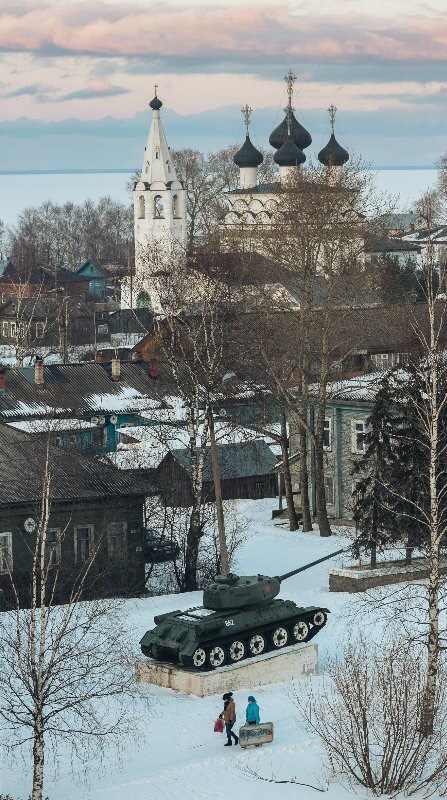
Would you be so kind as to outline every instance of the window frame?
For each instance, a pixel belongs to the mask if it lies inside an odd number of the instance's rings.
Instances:
[[[80,564],[85,563],[91,556],[92,552],[92,547],[94,546],[95,538],[95,532],[94,525],[90,523],[83,524],[74,526],[74,545],[75,563]],[[81,559],[79,558],[78,537],[78,531],[82,529],[88,529],[89,532],[88,537],[88,542],[89,552],[87,556]]]
[[[358,436],[364,437],[366,433],[366,420],[358,418],[352,418],[351,421],[351,453],[361,455],[365,454],[364,438],[362,443],[363,447],[359,448],[358,443]],[[362,432],[358,431],[356,428],[357,425],[362,425]]]
[[[324,483],[326,499],[326,503],[331,506],[335,506],[335,481],[334,476],[330,475],[324,475]],[[332,486],[329,489],[329,484]]]
[[[13,572],[13,556],[12,531],[0,531],[0,574],[9,574]],[[4,554],[4,549],[5,545],[2,541],[4,537],[8,537],[6,547],[7,547],[6,558]],[[3,568],[4,559],[5,560],[6,568]]]
[[[119,561],[122,563],[126,563],[128,559],[128,522],[125,520],[110,520],[106,525],[107,551],[109,561]],[[122,526],[121,536],[116,535],[112,535],[110,528],[118,525]],[[118,553],[115,549],[114,544],[118,539],[121,543]]]
[[[328,451],[332,451],[332,417],[325,417],[324,423],[323,436],[323,450]],[[326,431],[328,434],[328,444],[325,444],[325,435]],[[326,423],[329,425],[326,427]]]
[[[36,322],[35,325],[36,338],[43,338],[43,337],[45,333],[45,323],[43,322]],[[38,332],[41,330],[41,333]]]
[[[52,566],[59,566],[61,562],[61,528],[48,528],[46,532],[45,538],[44,563],[45,567]],[[51,545],[51,554],[56,553],[56,558],[53,563],[49,564],[49,560],[47,557],[47,550]],[[52,533],[56,533],[56,540],[53,542],[48,542],[48,535]]]

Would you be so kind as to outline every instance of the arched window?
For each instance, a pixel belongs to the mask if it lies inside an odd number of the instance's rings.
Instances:
[[[176,217],[180,217],[179,200],[178,196],[174,194],[173,199],[173,216]]]
[[[141,195],[138,199],[138,216],[140,219],[144,219],[145,215],[145,200],[144,196]]]
[[[163,201],[161,196],[157,194],[154,198],[154,216],[155,218],[159,218],[163,217]]]

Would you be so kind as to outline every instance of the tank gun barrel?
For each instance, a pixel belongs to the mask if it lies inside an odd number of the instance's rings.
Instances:
[[[276,576],[276,578],[280,583],[284,580],[304,571],[311,568],[316,565],[334,557],[337,555],[347,551],[351,548],[343,548],[323,557],[303,566],[279,576]]]

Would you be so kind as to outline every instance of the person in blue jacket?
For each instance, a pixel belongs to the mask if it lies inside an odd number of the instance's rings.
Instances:
[[[260,722],[259,707],[256,701],[254,696],[250,695],[248,698],[248,704],[246,710],[246,723],[250,725],[259,724]]]

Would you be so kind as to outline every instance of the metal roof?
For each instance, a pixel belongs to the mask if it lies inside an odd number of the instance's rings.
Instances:
[[[158,408],[162,406],[164,396],[178,394],[177,388],[167,365],[160,365],[158,377],[150,378],[147,365],[143,363],[121,362],[121,376],[119,381],[111,381],[111,362],[56,365],[43,365],[44,386],[36,385],[34,381],[34,371],[33,367],[13,368],[6,372],[6,389],[0,393],[0,420],[8,421],[41,417],[63,417],[84,416],[97,413],[138,412],[151,407]]]
[[[69,452],[60,447],[49,445],[47,458],[47,440],[41,440],[5,425],[0,425],[0,505],[36,502],[41,500],[45,470],[48,469],[50,474],[50,500],[55,501],[70,501],[125,496],[145,496],[146,488],[141,482],[122,473],[114,467],[98,463],[74,451]]]
[[[217,445],[217,457],[222,480],[242,478],[272,473],[277,462],[276,458],[266,441],[257,441],[242,442],[234,444]],[[188,471],[190,470],[190,455],[188,449],[172,449],[170,455],[183,467]],[[211,458],[208,450],[205,460],[204,471],[204,481],[212,481]]]

